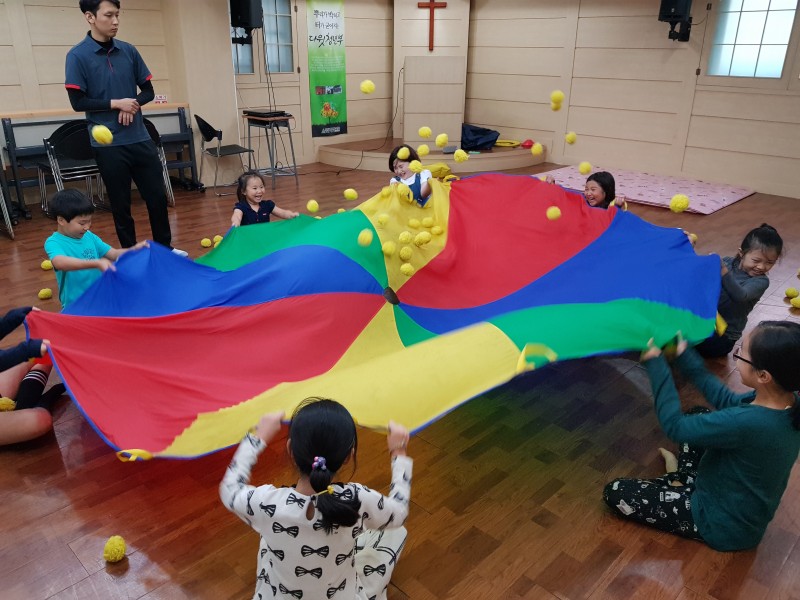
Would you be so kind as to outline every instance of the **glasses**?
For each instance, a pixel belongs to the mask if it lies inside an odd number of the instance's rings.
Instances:
[[[753,362],[743,357],[737,352],[733,353],[733,358],[740,361],[744,362],[752,366],[753,366]]]

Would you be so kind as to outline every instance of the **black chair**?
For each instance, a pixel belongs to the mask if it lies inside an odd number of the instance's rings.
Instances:
[[[48,162],[41,162],[37,165],[42,209],[45,214],[50,215],[46,188],[48,173],[52,177],[58,191],[63,190],[65,181],[85,180],[88,197],[95,207],[107,210],[111,208],[104,201],[101,175],[93,154],[89,137],[88,122],[84,119],[67,122],[54,131],[49,138],[43,140],[47,156]],[[97,198],[93,192],[96,181],[98,193]]]
[[[1,168],[0,171],[0,210],[2,210],[5,227],[11,239],[14,240],[14,235],[13,226],[15,223],[12,217],[10,204],[8,203],[6,193],[6,181]]]
[[[154,124],[148,119],[144,117],[143,121],[148,133],[156,146],[159,159],[161,163],[164,185],[169,205],[175,207],[175,198],[170,179],[169,172],[167,165],[165,150],[159,133]]]
[[[242,154],[254,152],[252,150],[236,144],[222,145],[222,131],[215,129],[206,121],[197,115],[194,116],[201,134],[201,162],[199,179],[202,180],[204,157],[206,154],[216,159],[215,175],[213,188],[214,192],[217,196],[231,195],[232,194],[221,194],[216,192],[219,163],[219,159],[228,156],[238,155],[241,163],[242,171],[245,170]],[[206,148],[206,144],[211,142],[216,139],[216,146]]]

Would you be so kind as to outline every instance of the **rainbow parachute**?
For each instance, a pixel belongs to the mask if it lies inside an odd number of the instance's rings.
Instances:
[[[679,329],[688,339],[698,341],[713,332],[719,288],[719,259],[698,256],[681,230],[656,227],[629,213],[591,208],[578,196],[530,177],[488,174],[447,183],[433,182],[433,197],[423,209],[406,201],[393,186],[348,212],[317,220],[310,217],[233,229],[219,246],[194,263],[157,246],[127,254],[64,313],[33,312],[28,316],[29,336],[51,339],[53,361],[75,402],[106,442],[127,457],[193,457],[233,444],[267,411],[292,410],[305,396],[327,396],[343,402],[361,425],[380,427],[393,418],[416,430],[469,399],[512,378],[515,374],[551,361],[644,348],[650,338],[665,344]],[[358,245],[359,233],[368,228],[374,235],[369,246]],[[561,217],[550,221],[545,214],[550,206],[560,207]]]

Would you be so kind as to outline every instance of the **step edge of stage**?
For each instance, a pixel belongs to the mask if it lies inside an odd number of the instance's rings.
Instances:
[[[488,153],[471,155],[467,161],[460,163],[456,163],[452,154],[444,154],[440,152],[433,152],[422,160],[423,164],[430,164],[440,162],[447,163],[454,173],[467,173],[508,170],[519,168],[531,167],[545,162],[545,158],[541,156],[533,156],[529,149],[509,149],[497,154]],[[364,151],[356,149],[339,148],[334,145],[326,145],[318,148],[317,162],[341,168],[374,171],[388,171],[388,158],[391,151]]]

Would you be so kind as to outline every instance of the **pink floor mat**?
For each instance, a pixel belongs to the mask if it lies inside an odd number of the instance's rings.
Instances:
[[[607,170],[613,174],[616,182],[616,192],[618,196],[624,196],[626,201],[668,208],[671,198],[676,194],[681,193],[689,196],[690,204],[687,211],[702,214],[710,214],[744,198],[754,193],[752,189],[736,186],[632,171],[595,167],[593,172]],[[536,176],[552,175],[557,183],[563,187],[576,190],[582,193],[587,176],[581,175],[577,166],[570,166],[538,174]]]

